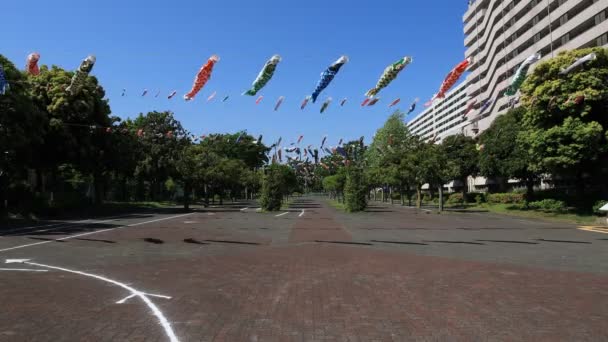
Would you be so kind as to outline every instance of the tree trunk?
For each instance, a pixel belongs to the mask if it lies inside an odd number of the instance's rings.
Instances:
[[[438,207],[440,212],[443,211],[443,186],[441,183],[438,187],[439,201]]]
[[[184,210],[189,210],[190,206],[191,187],[192,186],[188,183],[185,183],[184,186]]]
[[[525,182],[526,184],[526,194],[525,201],[526,206],[533,200],[534,192],[534,180],[531,178],[527,178]]]
[[[467,182],[466,184],[467,177],[466,177],[461,180],[463,184],[462,191],[463,200],[463,204],[467,205]]]
[[[102,176],[100,172],[94,172],[93,175],[93,181],[94,195],[93,199],[95,205],[100,205],[102,202],[103,193]]]
[[[406,188],[408,200],[408,206],[412,207],[411,195],[411,191],[409,183]]]
[[[205,198],[205,207],[208,207],[209,205],[209,191],[206,185],[204,186]]]
[[[422,200],[421,185],[417,185],[416,188],[417,198],[416,202],[416,206],[419,210],[421,208]]]
[[[405,200],[404,196],[403,185],[400,185],[399,192],[400,190],[400,195],[401,205],[404,206],[405,204]]]

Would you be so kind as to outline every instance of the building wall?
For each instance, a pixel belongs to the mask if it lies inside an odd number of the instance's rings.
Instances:
[[[418,135],[425,139],[431,139],[436,134],[437,141],[441,141],[445,137],[449,135],[460,133],[464,124],[466,124],[466,120],[464,117],[468,95],[467,94],[467,83],[463,82],[447,94],[445,98],[439,101],[435,101],[434,105],[425,109],[407,124],[412,134]]]
[[[478,0],[472,2],[463,17],[466,49],[465,56],[474,59],[466,79],[469,85],[468,90],[471,102],[476,101],[475,109],[470,112],[464,130],[465,134],[475,135],[488,128],[496,116],[504,113],[510,108],[510,104],[517,100],[519,93],[512,97],[504,96],[503,93],[520,63],[534,53],[540,52],[544,59],[554,57],[559,51],[596,46],[608,46],[608,0]],[[481,113],[480,108],[485,101],[492,101],[491,105]]]

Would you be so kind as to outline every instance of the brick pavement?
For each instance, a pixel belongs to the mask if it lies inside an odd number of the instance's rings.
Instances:
[[[95,235],[94,239],[116,242],[82,241],[71,240],[61,244],[52,243],[4,254],[0,257],[33,257],[37,261],[99,274],[128,283],[143,291],[171,295],[172,299],[152,299],[169,319],[180,341],[573,341],[608,341],[608,277],[604,275],[446,257],[419,255],[401,250],[374,247],[312,243],[313,240],[352,240],[340,214],[324,205],[310,206],[302,217],[292,214],[277,219],[271,214],[219,213],[213,216],[198,212],[188,217]],[[135,299],[121,305],[114,303],[126,295],[121,289],[71,274],[52,271],[45,273],[0,273],[0,341],[167,341],[161,329],[146,307]],[[259,241],[261,245],[245,245],[210,242],[201,245],[182,242],[185,238]],[[395,224],[381,213],[373,213],[374,219],[364,215],[358,216],[380,228]],[[144,242],[144,238],[163,240],[162,244]],[[290,243],[273,244],[288,235]]]

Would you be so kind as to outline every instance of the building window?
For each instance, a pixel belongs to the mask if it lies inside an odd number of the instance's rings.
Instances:
[[[603,34],[603,35],[597,38],[597,45],[599,46],[608,45],[608,32],[607,34]]]
[[[541,39],[541,35],[542,34],[539,33],[535,34],[533,39],[534,43],[536,43]]]
[[[565,45],[570,39],[570,34],[568,33],[566,34],[565,35],[561,37],[561,45]]]
[[[606,13],[607,12],[603,11],[601,12],[595,16],[595,25],[598,25],[606,19]]]
[[[565,24],[568,20],[568,15],[567,13],[565,14],[561,17],[560,18],[560,26]]]
[[[535,16],[532,21],[533,26],[537,25],[539,21],[539,16]]]

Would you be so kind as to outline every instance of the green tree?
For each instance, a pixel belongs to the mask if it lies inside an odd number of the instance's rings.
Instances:
[[[536,172],[543,172],[576,180],[578,195],[583,199],[586,181],[592,184],[602,184],[606,191],[605,179],[608,174],[608,147],[606,132],[608,125],[608,116],[605,111],[608,106],[608,50],[601,48],[595,48],[561,52],[558,56],[537,65],[533,72],[522,85],[522,102],[526,110],[522,119],[523,130],[518,139],[523,143],[530,156],[530,169]],[[596,60],[590,61],[570,73],[562,75],[560,71],[570,65],[577,59],[592,52],[596,54]]]
[[[376,133],[372,142],[366,152],[366,159],[368,167],[366,169],[366,177],[372,186],[378,186],[383,185],[386,190],[387,184],[398,189],[401,195],[402,203],[404,203],[404,190],[409,194],[410,187],[414,184],[414,180],[409,170],[410,159],[408,155],[413,152],[413,148],[416,142],[416,138],[412,136],[403,120],[405,116],[402,112],[396,110],[387,120],[383,126]],[[383,194],[385,201],[387,195]]]
[[[0,54],[0,64],[4,70],[6,78],[10,85],[9,91],[0,97],[0,213],[4,208],[4,202],[9,200],[9,189],[24,183],[27,177],[27,168],[33,167],[42,156],[39,152],[44,140],[45,127],[48,122],[47,116],[34,105],[29,92],[29,83],[26,76],[22,73],[8,60]],[[11,195],[18,195],[14,192],[26,192],[22,186],[10,192]]]
[[[40,75],[28,78],[29,88],[33,103],[37,106],[39,110],[45,113],[49,123],[44,139],[44,144],[39,147],[40,155],[36,168],[44,173],[48,174],[52,184],[57,174],[57,166],[66,163],[71,164],[80,172],[86,175],[91,175],[95,191],[95,203],[101,202],[103,195],[103,178],[108,170],[107,165],[108,152],[111,153],[108,135],[105,131],[105,127],[110,126],[114,120],[110,115],[110,108],[103,89],[94,76],[87,77],[84,85],[79,93],[71,94],[65,91],[70,82],[73,72],[69,72],[55,66],[50,69],[46,66],[42,66]]]
[[[163,198],[162,184],[170,177],[176,175],[175,164],[183,149],[190,145],[189,133],[184,129],[179,121],[174,118],[173,113],[168,111],[162,112],[153,111],[146,114],[141,114],[133,121],[131,134],[138,136],[138,140],[141,145],[141,153],[135,171],[135,175],[139,183],[149,182],[151,187],[150,196],[153,200],[158,200]]]
[[[426,144],[425,153],[425,158],[421,163],[421,170],[424,175],[425,180],[428,182],[430,187],[435,186],[437,187],[439,195],[439,210],[443,211],[443,185],[449,181],[451,177],[456,171],[452,171],[457,168],[454,162],[449,159],[444,145],[437,145],[431,142]]]
[[[295,176],[292,169],[285,165],[273,164],[266,168],[266,173],[263,180],[260,201],[261,209],[268,211],[275,211],[280,210],[283,198],[289,191],[294,184]]]
[[[521,123],[521,119],[526,110],[525,107],[518,107],[507,112],[507,113],[496,118],[489,128],[482,133],[479,138],[480,144],[479,161],[480,173],[486,177],[493,177],[499,179],[504,187],[508,179],[518,179],[526,183],[527,193],[526,197],[528,201],[532,199],[533,193],[533,186],[539,175],[530,168],[531,163],[529,154],[526,148],[518,139],[518,137],[522,131]]]
[[[462,184],[462,189],[463,199],[466,204],[467,180],[468,176],[476,176],[479,171],[478,162],[478,153],[474,139],[463,135],[463,133],[446,137],[442,142],[442,147],[449,164],[451,166],[449,170],[449,178],[460,181]]]
[[[366,195],[367,191],[367,186],[364,180],[363,170],[357,166],[348,166],[346,173],[346,179],[344,189],[345,206],[347,211],[354,212],[363,211],[367,205]]]
[[[322,183],[325,191],[330,193],[330,197],[336,198],[340,198],[344,199],[344,193],[346,178],[346,172],[345,168],[340,168],[335,174],[328,176],[324,177]]]

